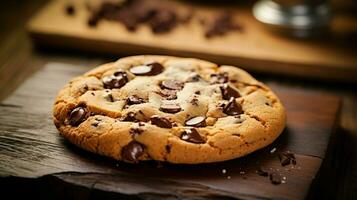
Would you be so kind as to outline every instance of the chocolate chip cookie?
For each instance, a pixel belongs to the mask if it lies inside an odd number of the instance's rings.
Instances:
[[[284,108],[277,96],[266,86],[252,77],[244,71],[236,67],[216,64],[198,59],[163,56],[144,56],[124,57],[115,62],[102,65],[69,82],[59,93],[55,101],[53,112],[54,122],[60,133],[71,142],[84,149],[102,155],[127,162],[135,163],[145,160],[167,161],[173,163],[205,163],[223,161],[240,157],[266,146],[273,142],[284,129],[286,116]]]

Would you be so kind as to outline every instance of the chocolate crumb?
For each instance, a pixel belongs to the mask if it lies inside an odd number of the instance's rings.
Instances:
[[[276,185],[281,184],[282,180],[281,176],[277,173],[273,172],[274,173],[270,173],[269,178],[272,184]]]

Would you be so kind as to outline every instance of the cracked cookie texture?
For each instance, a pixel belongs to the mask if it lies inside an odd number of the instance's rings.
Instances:
[[[72,143],[86,150],[102,155],[127,162],[135,163],[146,160],[152,160],[191,164],[217,162],[241,157],[269,145],[280,135],[284,128],[286,117],[285,110],[282,104],[275,94],[265,85],[255,79],[246,72],[236,67],[217,64],[198,59],[163,56],[143,55],[122,58],[115,62],[102,65],[70,81],[59,93],[54,103],[53,114],[54,122],[61,135],[68,139]]]

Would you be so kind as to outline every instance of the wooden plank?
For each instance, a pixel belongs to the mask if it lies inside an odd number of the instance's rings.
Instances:
[[[267,72],[279,74],[288,74],[306,78],[310,77],[355,82],[357,73],[357,50],[350,44],[354,44],[353,37],[346,37],[357,30],[357,20],[345,15],[336,15],[331,26],[331,34],[314,40],[306,40],[283,37],[272,34],[254,19],[251,13],[249,5],[244,5],[231,6],[236,15],[236,20],[244,24],[244,32],[233,32],[224,36],[210,39],[203,38],[203,30],[197,19],[188,24],[179,26],[172,32],[165,34],[155,35],[146,27],[140,27],[135,33],[129,32],[120,24],[103,20],[95,29],[87,26],[88,13],[82,0],[74,1],[77,9],[75,16],[67,16],[64,11],[66,1],[54,0],[28,22],[28,29],[35,41],[42,44],[74,48],[79,49],[118,54],[163,54],[184,56],[201,58],[223,64],[230,64],[237,65],[249,70],[260,72]],[[194,7],[201,12],[209,15],[220,10],[219,5],[214,8],[195,5]]]
[[[0,176],[5,177],[0,179],[1,186],[11,192],[11,185],[24,185],[16,187],[33,188],[33,192],[37,192],[52,197],[58,195],[71,195],[74,189],[85,196],[106,195],[117,197],[129,197],[141,199],[167,199],[175,197],[203,199],[215,198],[220,199],[302,199],[306,197],[324,158],[333,128],[339,106],[339,98],[325,94],[308,93],[274,85],[274,89],[287,107],[288,113],[287,129],[278,140],[268,147],[243,158],[221,163],[200,165],[171,165],[166,163],[159,165],[154,162],[150,162],[133,165],[115,161],[84,151],[70,144],[61,137],[52,122],[51,111],[54,98],[60,88],[71,78],[88,70],[90,68],[58,63],[50,63],[30,78],[9,97],[0,104]],[[278,185],[272,185],[267,177],[258,176],[255,171],[260,167],[282,174],[286,179],[286,183]],[[296,153],[297,165],[281,166],[278,157],[279,152],[290,150]],[[272,148],[276,148],[276,153],[270,153]],[[47,188],[44,192],[35,188]],[[318,100],[319,104],[310,104]],[[63,194],[63,190],[70,191]]]

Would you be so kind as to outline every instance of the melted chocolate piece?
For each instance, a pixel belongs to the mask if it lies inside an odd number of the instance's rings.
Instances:
[[[87,114],[87,109],[83,107],[78,107],[74,109],[70,112],[69,117],[69,124],[73,126],[77,126],[81,123],[86,119],[88,115]]]
[[[183,83],[179,81],[175,80],[164,80],[166,81],[162,81],[161,86],[163,89],[176,90],[181,90],[183,87]]]
[[[132,112],[128,112],[126,116],[122,118],[121,122],[122,121],[136,122],[137,120],[135,117],[136,114]]]
[[[210,79],[211,77],[210,82],[212,84],[220,84],[227,83],[229,79],[228,74],[227,72],[222,72],[224,73],[212,74],[210,75]]]
[[[161,105],[159,109],[160,111],[168,113],[176,113],[181,111],[181,107],[177,104],[173,103],[165,103]]]
[[[124,86],[128,81],[128,78],[126,73],[124,72],[115,72],[113,75],[104,77],[102,80],[103,83],[105,88],[107,89],[120,88]]]
[[[130,69],[129,71],[134,74],[138,76],[150,76],[160,74],[164,69],[164,68],[161,64],[156,62],[154,62],[144,65],[135,66],[131,68]]]
[[[200,127],[204,127],[206,126],[206,122],[205,120],[206,118],[202,116],[198,116],[191,118],[186,121],[185,124],[187,126]]]
[[[272,172],[274,173],[270,173],[269,178],[272,184],[278,185],[276,184],[281,184],[282,180],[282,178],[278,173]]]
[[[202,78],[199,74],[195,73],[191,74],[186,80],[186,82],[199,82]]]
[[[141,144],[135,141],[133,141],[131,142],[122,148],[121,155],[124,161],[134,163],[138,163],[139,160],[138,160],[141,155],[143,155],[144,151],[144,146]]]
[[[185,130],[183,133],[182,133],[180,138],[183,140],[188,142],[200,144],[205,143],[204,139],[202,138],[196,129],[193,128]]]
[[[234,88],[227,84],[222,84],[224,85],[220,87],[222,94],[222,96],[224,100],[228,100],[232,97],[237,98],[241,96],[238,91]]]
[[[236,101],[234,97],[231,97],[227,105],[223,108],[223,112],[228,115],[238,115],[243,113],[243,111],[241,105],[236,103]]]
[[[171,90],[165,89],[163,90],[162,90],[158,92],[157,93],[161,96],[168,100],[172,100],[177,99],[177,91],[175,90]]]
[[[145,103],[144,99],[139,97],[135,95],[131,96],[130,95],[126,101],[127,105],[131,105]]]
[[[173,125],[172,124],[170,120],[164,117],[161,117],[157,115],[153,115],[150,119],[152,124],[162,128],[172,128]]]

